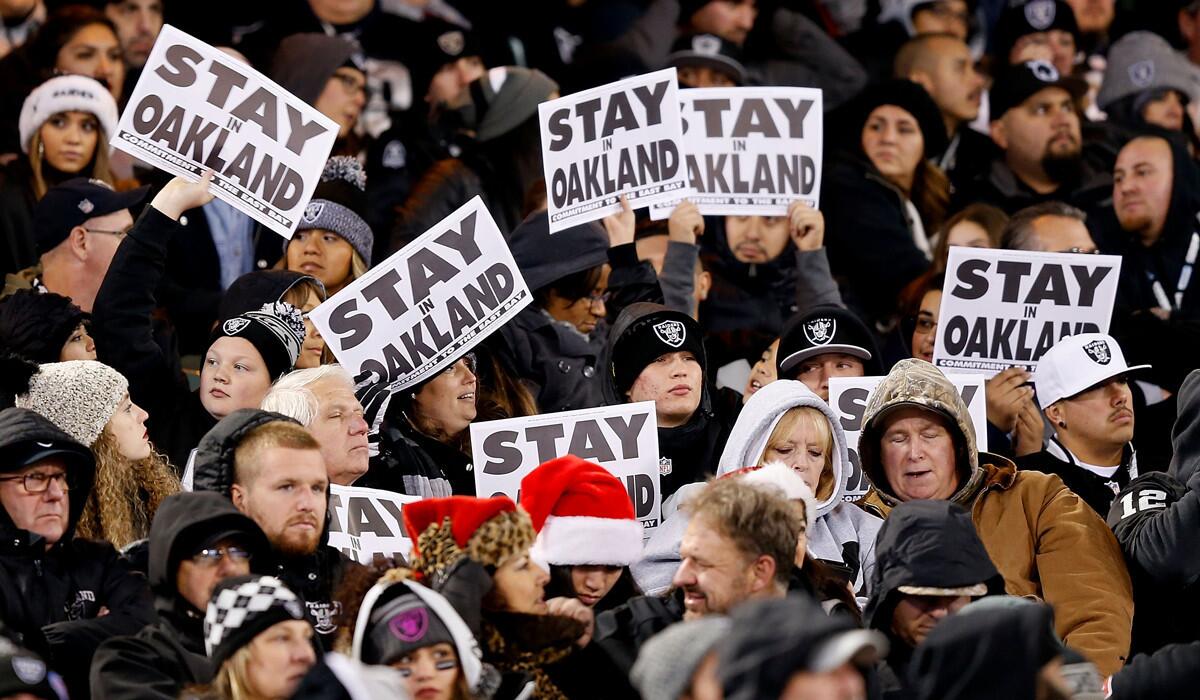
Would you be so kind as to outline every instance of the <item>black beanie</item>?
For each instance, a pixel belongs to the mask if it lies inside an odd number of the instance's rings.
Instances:
[[[281,41],[273,57],[269,78],[310,105],[314,105],[330,79],[338,69],[349,62],[365,74],[365,69],[354,62],[355,54],[361,50],[356,42],[342,36],[331,36],[320,33],[302,33],[288,36]]]
[[[90,321],[90,315],[84,312],[67,297],[53,293],[39,293],[33,290],[20,290],[0,302],[0,348],[40,364],[60,361],[62,348],[79,325]]]
[[[306,333],[303,317],[295,307],[285,302],[274,302],[262,306],[259,310],[246,312],[224,321],[214,329],[210,344],[222,337],[238,337],[249,341],[260,353],[273,381],[294,367],[302,348]]]
[[[939,108],[923,87],[917,83],[904,79],[894,79],[866,87],[853,101],[846,105],[847,117],[843,125],[850,130],[844,130],[842,136],[853,151],[861,151],[862,132],[872,112],[879,107],[885,105],[896,106],[912,115],[921,130],[924,142],[924,158],[931,158],[944,152],[948,143],[948,134]]]
[[[262,305],[284,300],[284,296],[294,287],[304,281],[309,281],[321,290],[319,296],[322,303],[326,298],[323,284],[314,277],[298,272],[286,270],[256,270],[245,274],[237,278],[222,295],[218,308],[218,323],[247,312],[260,309]]]
[[[707,372],[701,329],[695,320],[686,314],[662,306],[640,318],[626,329],[614,345],[610,366],[618,396],[624,397],[644,369],[662,355],[677,352],[691,352],[701,364],[702,372]]]
[[[433,609],[415,593],[409,592],[404,586],[394,586],[398,594],[388,600],[376,603],[370,615],[370,625],[363,640],[361,659],[366,664],[388,665],[419,649],[445,642],[457,648],[457,643],[447,626]]]

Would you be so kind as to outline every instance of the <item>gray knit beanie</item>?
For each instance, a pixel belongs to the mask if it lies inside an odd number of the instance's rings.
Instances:
[[[347,156],[334,156],[328,160],[322,174],[321,182],[316,187],[313,197],[303,212],[296,231],[316,229],[326,230],[337,234],[347,241],[369,268],[374,240],[373,232],[365,220],[366,197],[365,193],[366,175],[357,159]]]
[[[119,403],[128,393],[128,380],[116,370],[98,361],[78,360],[43,364],[31,379],[29,392],[16,397],[15,403],[17,407],[33,410],[46,418],[83,445],[90,447],[98,438],[115,412]]]
[[[1102,85],[1097,96],[1097,106],[1105,110],[1117,100],[1148,91],[1174,88],[1190,100],[1200,88],[1186,59],[1179,55],[1165,39],[1155,33],[1147,31],[1136,31],[1127,34],[1110,47]]]
[[[489,141],[509,132],[537,114],[539,104],[549,99],[550,95],[558,90],[558,84],[539,70],[513,66],[492,68],[477,81],[472,91],[479,126],[475,139],[481,143]]]
[[[732,622],[726,616],[714,615],[695,620],[677,623],[668,627],[651,638],[643,644],[631,672],[631,680],[644,700],[676,700],[689,688],[693,675],[705,657],[729,631]]]

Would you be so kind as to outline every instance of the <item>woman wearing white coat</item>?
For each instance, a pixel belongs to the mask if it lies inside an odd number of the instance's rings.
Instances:
[[[815,558],[846,572],[861,606],[870,593],[869,586],[875,562],[875,542],[882,520],[843,500],[850,461],[845,434],[833,410],[799,381],[778,380],[757,391],[744,406],[730,435],[719,462],[718,476],[746,467],[774,461],[783,462],[797,471],[816,495],[818,517],[808,532],[808,552]]]

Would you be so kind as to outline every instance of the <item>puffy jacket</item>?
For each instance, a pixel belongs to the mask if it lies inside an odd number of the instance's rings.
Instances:
[[[41,655],[64,678],[73,697],[88,698],[87,671],[96,648],[108,637],[134,633],[153,619],[152,600],[145,579],[129,570],[109,543],[75,539],[74,530],[95,479],[92,454],[40,415],[26,409],[10,408],[0,412],[0,453],[29,442],[68,444],[78,448],[79,458],[69,465],[76,483],[70,492],[68,524],[61,539],[47,550],[43,537],[16,527],[6,510],[0,507],[0,619],[17,643]],[[108,613],[100,617],[101,609],[108,608]]]
[[[164,347],[156,338],[153,318],[157,304],[155,293],[165,275],[168,243],[184,227],[149,205],[118,249],[97,294],[93,316],[93,332],[100,360],[117,370],[129,380],[131,399],[150,414],[147,423],[151,441],[165,453],[176,468],[181,469],[201,438],[217,421],[201,405],[198,391],[192,392],[178,367],[177,353],[173,347]]]
[[[849,452],[844,432],[836,415],[829,406],[799,381],[779,380],[767,385],[754,394],[744,406],[730,434],[718,466],[718,476],[760,463],[766,450],[769,437],[786,412],[793,408],[808,407],[817,409],[827,418],[832,430],[834,447],[830,466],[834,488],[825,498],[818,501],[815,524],[807,531],[807,549],[814,558],[844,566],[851,572],[854,591],[864,601],[871,593],[871,584],[875,563],[876,538],[883,521],[846,502],[843,497],[846,489],[846,472],[850,464]]]
[[[893,614],[899,599],[901,586],[956,588],[985,583],[988,595],[1004,594],[1004,580],[990,559],[967,512],[958,505],[940,501],[914,501],[899,505],[881,530],[875,550],[876,558],[871,597],[864,612],[864,624],[887,635],[890,642],[889,652],[880,673],[884,700],[915,697],[907,682],[907,673],[913,649],[892,631]]]
[[[165,500],[157,512],[150,534],[150,581],[154,594],[158,619],[134,635],[110,639],[100,646],[92,663],[90,681],[95,700],[175,699],[186,685],[208,683],[215,672],[205,650],[203,630],[204,611],[196,609],[178,593],[176,579],[179,564],[207,535],[217,532],[240,532],[243,543],[258,558],[269,552],[269,545],[254,521],[238,511],[225,496],[212,492],[178,493]]]
[[[1106,676],[1118,670],[1128,656],[1133,613],[1132,586],[1119,546],[1105,524],[1085,502],[1067,488],[1058,476],[1020,471],[1006,458],[977,451],[974,430],[965,404],[950,381],[930,363],[909,358],[898,363],[867,401],[859,444],[860,464],[874,486],[861,502],[866,509],[884,518],[899,501],[887,480],[879,453],[885,414],[890,408],[907,405],[922,407],[948,420],[957,453],[958,489],[949,499],[969,509],[981,540],[1005,580],[1007,593],[1020,596],[1035,595],[1054,606],[1056,629],[1067,644],[1088,656]]]
[[[262,569],[277,576],[305,602],[306,612],[324,648],[331,651],[337,636],[341,603],[334,599],[334,592],[348,569],[361,566],[327,544],[332,513],[327,506],[320,542],[315,552],[309,555],[287,556],[274,553],[270,567]],[[239,409],[224,418],[204,436],[197,448],[193,487],[197,491],[216,491],[227,498],[231,496],[234,474],[234,459],[236,447],[247,433],[263,424],[274,421],[299,422],[280,414],[254,409]]]
[[[1107,520],[1125,554],[1134,585],[1137,614],[1134,621],[1132,653],[1151,652],[1168,643],[1194,641],[1200,622],[1200,606],[1194,602],[1200,589],[1200,525],[1200,450],[1200,371],[1192,371],[1178,394],[1179,417],[1173,429],[1175,456],[1167,473],[1151,472],[1132,481],[1113,501]]]

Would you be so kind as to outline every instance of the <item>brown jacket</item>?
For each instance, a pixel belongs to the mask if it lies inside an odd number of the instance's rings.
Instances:
[[[1067,644],[1088,656],[1105,676],[1118,672],[1128,654],[1133,613],[1132,586],[1120,548],[1104,521],[1055,475],[1020,471],[1004,457],[974,451],[975,439],[966,408],[951,383],[931,365],[916,359],[899,362],[867,403],[860,445],[863,469],[876,486],[859,502],[867,511],[884,518],[897,503],[879,462],[880,413],[895,404],[919,405],[948,417],[961,434],[955,440],[971,457],[960,461],[960,487],[951,499],[970,509],[978,534],[1005,581],[1008,594],[1037,596],[1054,606],[1057,632]],[[863,449],[863,440],[874,439],[875,449]]]

